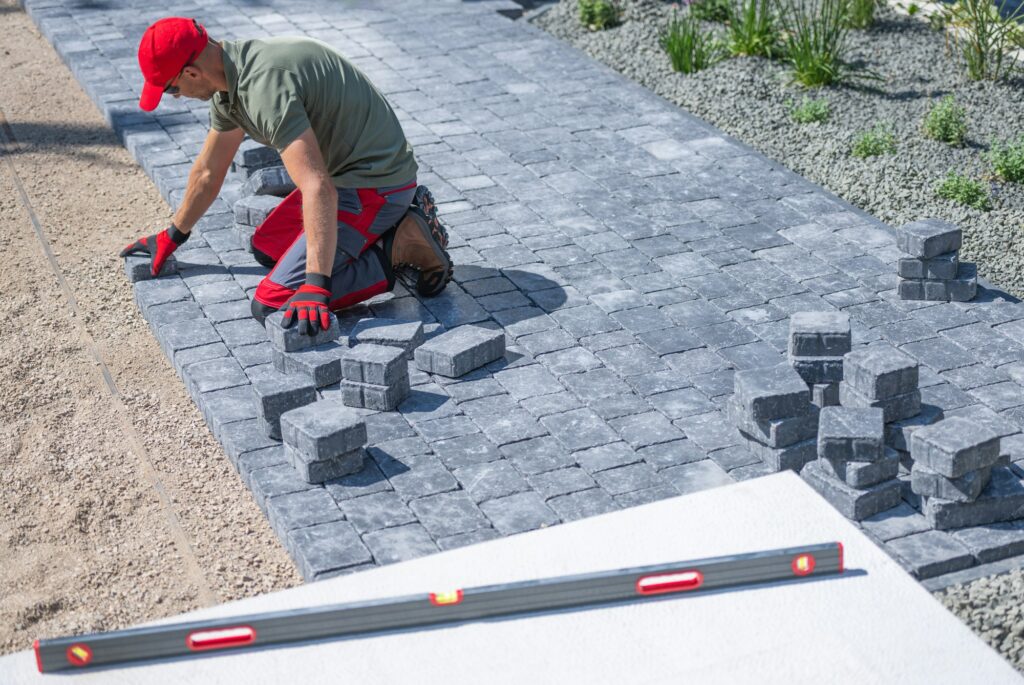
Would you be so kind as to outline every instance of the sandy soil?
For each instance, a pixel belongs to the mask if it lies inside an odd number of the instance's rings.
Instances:
[[[20,145],[0,156],[0,387],[0,653],[26,649],[36,637],[118,628],[206,605],[300,584],[295,568],[204,423],[135,307],[116,252],[135,237],[165,227],[171,212],[147,178],[128,156],[47,42],[11,0],[0,0],[0,107]],[[12,161],[78,305],[80,316],[75,316],[35,234],[30,217],[16,189],[8,160]],[[110,393],[95,355],[108,367],[120,396]]]

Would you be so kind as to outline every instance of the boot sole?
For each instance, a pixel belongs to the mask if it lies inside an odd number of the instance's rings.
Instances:
[[[421,207],[415,204],[409,211],[421,220],[415,222],[417,227],[429,241],[436,257],[446,266],[443,280],[440,284],[436,284],[427,292],[423,292],[420,286],[423,279],[423,273],[419,274],[416,285],[417,292],[424,296],[432,297],[440,293],[453,278],[454,265],[446,250],[447,236],[439,222],[432,224],[427,220]]]
[[[441,223],[437,215],[436,203],[432,194],[426,186],[421,185],[417,187],[414,198],[414,205],[422,209],[423,217],[430,227],[432,232],[439,236],[439,243],[443,248],[447,248],[449,237],[447,231]]]

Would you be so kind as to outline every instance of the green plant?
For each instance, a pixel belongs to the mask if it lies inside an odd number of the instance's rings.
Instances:
[[[717,22],[722,23],[728,21],[730,17],[730,7],[729,0],[693,0],[689,5],[689,14],[697,19],[705,21]]]
[[[909,16],[915,16],[919,12],[920,8],[919,6],[911,2],[907,7],[907,11]]]
[[[691,15],[673,17],[666,31],[660,36],[660,44],[669,56],[674,71],[689,74],[709,67],[725,58],[727,54],[726,46],[711,34],[703,32],[697,19]]]
[[[730,6],[730,15],[728,23],[728,50],[733,55],[760,56],[770,58],[779,54],[780,50],[778,30],[776,26],[776,19],[771,7],[771,0],[739,0],[738,6]]]
[[[830,115],[830,109],[828,101],[824,98],[820,99],[812,99],[805,95],[802,98],[800,103],[792,108],[790,112],[793,119],[798,123],[804,124],[824,121],[828,119]],[[788,104],[792,104],[791,100]]]
[[[852,148],[852,154],[859,158],[863,158],[896,152],[895,137],[889,128],[881,124],[876,124],[871,130],[861,133],[855,138]]]
[[[974,80],[998,80],[1009,73],[1014,63],[1007,54],[1013,49],[1020,30],[1018,19],[1024,15],[1024,4],[1019,5],[1012,13],[1004,16],[1007,0],[1001,0],[998,9],[992,0],[956,0],[955,4],[940,3],[936,15],[942,15],[942,25],[945,31],[947,53],[952,53],[965,69],[968,77]],[[1004,62],[1011,67],[1004,70]]]
[[[593,30],[602,30],[612,27],[618,23],[620,12],[615,2],[608,0],[578,0],[579,17],[582,24]]]
[[[1005,182],[1024,183],[1024,134],[1014,142],[1003,144],[990,140],[990,151],[983,156],[991,163],[996,176]]]
[[[847,18],[847,27],[858,29],[866,29],[874,23],[875,11],[878,4],[878,0],[851,0],[849,8],[849,14]]]
[[[798,82],[806,87],[818,87],[853,78],[864,78],[880,80],[881,76],[869,71],[854,71],[844,59],[848,49],[847,43],[848,31],[846,20],[850,0],[780,0],[784,40],[784,52],[793,69],[792,82]]]
[[[923,131],[927,137],[953,145],[962,146],[967,132],[966,109],[956,104],[953,95],[947,95],[942,100],[935,104],[925,117],[923,124]]]
[[[963,205],[984,211],[989,211],[992,206],[987,190],[982,183],[960,175],[951,170],[936,188],[936,194],[942,198],[952,200]]]
[[[947,20],[945,15],[940,9],[939,11],[935,11],[928,15],[927,19],[930,29],[937,31],[944,31],[946,27],[946,22]]]

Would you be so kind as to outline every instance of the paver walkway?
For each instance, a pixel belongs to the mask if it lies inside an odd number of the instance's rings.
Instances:
[[[154,116],[138,111],[135,48],[145,26],[162,15],[197,16],[216,39],[301,33],[330,42],[367,73],[395,106],[421,166],[420,182],[432,188],[451,233],[457,280],[442,297],[422,302],[400,290],[353,314],[424,319],[434,331],[474,321],[503,327],[510,343],[508,358],[456,382],[413,373],[414,395],[395,412],[367,415],[372,459],[363,473],[318,487],[300,482],[274,445],[259,436],[247,380],[271,359],[264,332],[248,318],[247,297],[264,273],[236,241],[230,210],[241,184],[233,177],[180,256],[182,274],[136,286],[137,301],[260,505],[309,580],[763,475],[766,468],[746,450],[722,411],[736,370],[782,362],[790,313],[841,308],[852,316],[856,345],[885,340],[920,360],[924,402],[998,425],[1013,459],[1024,460],[1024,307],[987,290],[969,304],[906,303],[894,299],[896,247],[887,226],[529,25],[499,16],[493,3],[425,2],[193,2],[25,0],[29,12],[172,206],[177,204],[208,124],[206,103],[166,100]],[[935,576],[1024,553],[1024,528],[1011,526],[952,532],[929,531],[908,490],[908,502],[863,524],[863,528],[918,577]],[[212,358],[245,370],[204,385],[201,363]]]

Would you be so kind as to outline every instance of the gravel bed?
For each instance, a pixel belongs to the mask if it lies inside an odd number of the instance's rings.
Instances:
[[[945,53],[944,35],[929,28],[926,23],[883,6],[876,12],[877,22],[870,30],[849,32],[849,61],[884,75],[886,80],[837,85],[809,92],[811,97],[828,99],[831,109],[830,121],[801,125],[791,121],[787,101],[798,101],[807,91],[797,85],[787,85],[791,70],[782,62],[750,57],[728,59],[707,70],[689,75],[672,72],[668,58],[658,45],[658,35],[668,23],[674,6],[658,0],[619,0],[624,10],[624,23],[608,31],[591,32],[578,22],[575,0],[564,0],[534,19],[535,24],[791,169],[893,226],[926,217],[941,217],[964,228],[965,241],[962,258],[978,262],[980,275],[1017,296],[1024,297],[1024,186],[988,180],[994,208],[986,213],[936,197],[933,188],[952,169],[976,179],[985,179],[989,167],[980,154],[989,149],[989,137],[1004,141],[1024,133],[1024,75],[999,83],[969,81]],[[924,137],[919,128],[934,99],[952,92],[967,112],[969,129],[965,146],[959,149]],[[891,123],[897,145],[897,153],[860,160],[849,154],[855,136],[880,122]],[[710,31],[724,31],[720,24],[704,23]]]
[[[963,258],[978,261],[980,273],[992,283],[1024,298],[1024,186],[989,181],[994,209],[984,213],[934,196],[934,186],[952,169],[975,178],[984,178],[989,170],[980,153],[988,149],[990,136],[1002,141],[1024,132],[1024,77],[1001,83],[973,82],[961,74],[944,51],[944,38],[924,23],[883,6],[877,11],[877,24],[868,31],[851,31],[849,59],[883,75],[886,80],[833,86],[809,94],[828,99],[832,111],[829,122],[799,125],[791,121],[787,101],[798,101],[807,90],[788,84],[789,70],[785,64],[758,58],[732,58],[696,75],[675,74],[658,43],[658,36],[672,15],[673,5],[657,0],[623,0],[624,23],[609,31],[591,32],[578,23],[575,0],[564,0],[534,19],[535,24],[807,178],[893,226],[932,215],[954,222],[965,230]],[[937,591],[935,597],[1019,669],[1024,672],[1024,572],[1016,571]],[[967,110],[969,126],[966,146],[958,149],[923,137],[919,127],[933,100],[952,92]],[[860,160],[848,154],[855,136],[880,122],[890,123],[897,140],[897,153]],[[708,30],[721,31],[721,25],[706,23]]]
[[[957,585],[935,593],[935,597],[990,645],[997,650],[1018,670],[1024,671],[1024,607],[1021,602],[1024,597],[1024,570],[1017,570],[1004,574],[980,579],[964,585]]]

